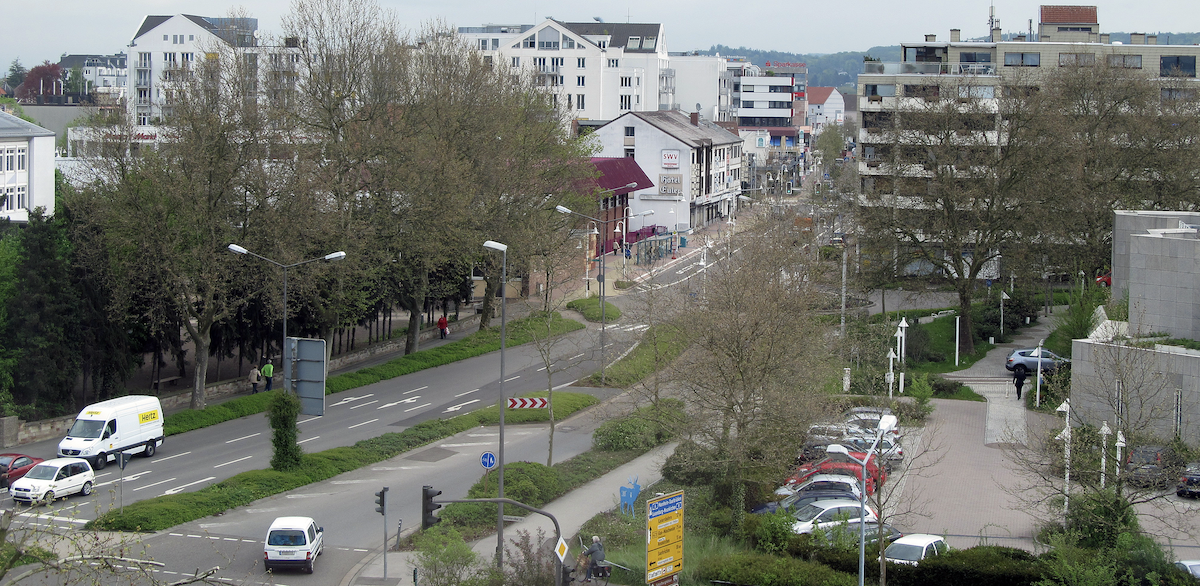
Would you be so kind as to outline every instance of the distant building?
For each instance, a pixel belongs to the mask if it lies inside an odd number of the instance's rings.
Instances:
[[[0,112],[0,193],[3,197],[3,202],[0,206],[0,216],[16,222],[28,222],[30,211],[41,206],[47,216],[53,215],[55,208],[55,136],[53,132],[4,112]]]
[[[127,56],[123,53],[113,55],[66,55],[60,58],[59,65],[66,71],[79,70],[86,87],[81,88],[83,94],[93,94],[100,98],[101,103],[116,103],[125,98],[127,89],[128,75]]]
[[[809,86],[808,91],[808,121],[814,136],[819,134],[824,126],[828,124],[840,124],[844,122],[846,109],[844,99],[840,92],[834,87],[821,87]]]

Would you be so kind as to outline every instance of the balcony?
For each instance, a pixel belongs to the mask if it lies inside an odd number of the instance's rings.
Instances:
[[[983,76],[992,76],[997,75],[995,63],[949,63],[927,62],[905,62],[897,63],[865,62],[863,74],[899,75],[904,74],[952,75]]]

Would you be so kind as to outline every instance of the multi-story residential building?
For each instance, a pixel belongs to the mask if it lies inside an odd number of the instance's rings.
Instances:
[[[886,131],[895,113],[913,109],[924,102],[948,98],[938,92],[952,91],[960,104],[992,119],[978,121],[979,137],[995,146],[1001,115],[998,106],[999,93],[1006,84],[1035,87],[1040,78],[1061,68],[1107,66],[1139,71],[1149,78],[1162,78],[1184,91],[1196,92],[1196,61],[1200,53],[1200,45],[1160,45],[1155,35],[1131,34],[1131,44],[1111,43],[1107,34],[1100,33],[1096,6],[1041,6],[1037,40],[1021,35],[1002,41],[1001,30],[995,27],[985,41],[962,41],[959,29],[951,29],[948,43],[929,33],[923,42],[902,44],[902,63],[865,62],[864,73],[859,76],[857,101],[861,125],[857,142],[860,178],[864,192],[892,193],[900,178],[914,169],[909,165],[886,165],[887,153],[894,153],[904,139],[901,134]],[[1163,90],[1166,98],[1175,89]]]
[[[46,215],[52,215],[55,210],[55,155],[54,151],[55,137],[54,132],[23,120],[5,112],[0,112],[0,196],[4,196],[0,208],[0,216],[16,222],[28,222],[29,211],[42,207]]]
[[[653,210],[655,223],[666,226],[673,231],[687,231],[731,214],[736,208],[742,180],[742,138],[702,118],[697,113],[685,114],[680,111],[630,112],[597,129],[593,135],[600,148],[599,157],[632,157],[655,184],[655,188],[638,190],[628,203],[631,215]]]
[[[478,27],[460,27],[457,32],[493,62],[534,70],[544,85],[581,121],[595,121],[595,126],[628,112],[649,111],[675,107],[675,72],[669,68],[662,24],[622,23],[566,23],[548,19],[537,25],[489,25]]]
[[[675,93],[678,109],[698,112],[707,119],[719,122],[736,121],[736,112],[733,107],[733,88],[734,82],[746,64],[743,58],[702,55],[694,53],[670,53],[670,66],[676,76]]]
[[[828,124],[840,124],[844,122],[845,114],[845,104],[843,96],[834,87],[822,87],[810,86],[807,93],[808,113],[808,121],[814,136],[819,134],[824,126]]]
[[[128,77],[127,56],[123,53],[112,55],[64,55],[59,62],[60,67],[67,71],[79,70],[86,87],[80,88],[84,94],[94,94],[102,103],[111,104],[116,103],[125,98]]]

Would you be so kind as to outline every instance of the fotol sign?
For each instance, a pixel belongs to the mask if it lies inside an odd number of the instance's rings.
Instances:
[[[680,168],[680,151],[677,149],[663,149],[661,152],[661,167],[665,169],[676,169]]]
[[[656,497],[647,501],[647,564],[646,583],[654,584],[676,575],[682,570],[683,554],[684,490]]]

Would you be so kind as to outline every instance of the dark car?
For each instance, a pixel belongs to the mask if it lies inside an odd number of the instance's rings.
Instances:
[[[1176,494],[1181,497],[1195,498],[1200,495],[1200,462],[1194,462],[1187,465],[1182,473],[1177,485]]]
[[[1043,347],[1040,350],[1041,354],[1039,359],[1039,348],[1014,349],[1008,356],[1005,365],[1007,370],[1017,373],[1027,373],[1035,372],[1039,362],[1044,373],[1050,373],[1062,368],[1069,368],[1071,360],[1060,357]]]
[[[821,500],[844,499],[858,500],[854,493],[842,490],[805,490],[791,495],[779,501],[766,503],[752,510],[751,513],[760,514],[770,514],[782,509],[793,511],[810,503]]]
[[[1154,445],[1133,447],[1130,451],[1126,460],[1127,481],[1132,485],[1146,487],[1168,487],[1173,477],[1177,476],[1182,467],[1182,463],[1170,448]]]
[[[0,488],[10,486],[11,483],[23,477],[35,465],[44,461],[43,459],[22,454],[14,453],[5,453],[0,455]]]

